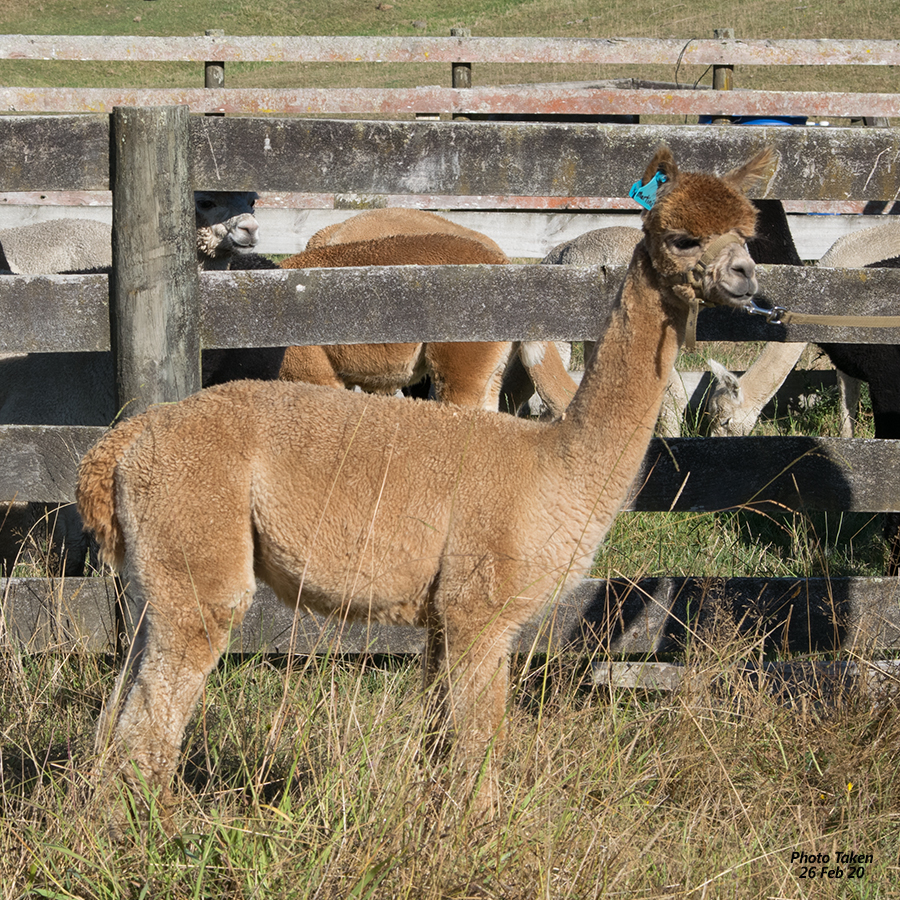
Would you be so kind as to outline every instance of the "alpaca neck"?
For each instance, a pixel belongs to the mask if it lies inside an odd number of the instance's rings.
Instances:
[[[739,380],[744,399],[741,408],[748,417],[758,418],[763,408],[771,399],[793,369],[806,345],[802,343],[768,343],[757,359]]]
[[[586,489],[608,497],[617,509],[623,500],[643,459],[660,411],[667,382],[684,336],[687,317],[687,305],[661,284],[644,246],[640,244],[635,251],[620,294],[593,356],[588,362],[582,383],[563,417],[555,423],[564,458],[580,471],[580,478],[595,476],[602,484],[585,484]]]

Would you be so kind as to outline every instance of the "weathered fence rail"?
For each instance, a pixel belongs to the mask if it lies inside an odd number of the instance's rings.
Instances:
[[[458,122],[399,122],[260,117],[191,117],[189,136],[195,188],[205,190],[265,188],[270,191],[353,193],[365,196],[432,193],[446,196],[501,195],[561,197],[624,196],[642,169],[648,150],[665,141],[686,167],[720,168],[723,159],[741,157],[771,142],[779,149],[779,162],[769,183],[756,194],[786,200],[866,200],[891,202],[898,197],[897,160],[900,156],[900,132],[891,128],[723,128],[700,126]],[[9,156],[1,177],[4,190],[110,190],[109,120],[107,116],[0,117],[0,146]]]
[[[0,59],[125,61],[322,62],[406,62],[429,63],[478,62],[509,63],[576,63],[646,65],[651,64],[738,65],[900,65],[900,40],[825,40],[815,39],[747,40],[728,38],[698,39],[489,37],[226,36],[222,35],[175,37],[0,35]]]
[[[390,116],[438,109],[458,116],[491,114],[594,116],[633,115],[802,116],[806,115],[856,117],[864,110],[873,117],[895,117],[900,115],[900,97],[888,93],[776,92],[741,90],[716,93],[714,101],[703,91],[608,88],[600,84],[580,87],[556,86],[477,87],[461,89],[448,87],[384,88],[231,89],[221,94],[204,88],[138,89],[0,88],[0,108],[16,112],[48,111],[64,106],[69,112],[94,113],[110,111],[117,106],[188,105],[193,112],[262,115],[336,115],[353,114]]]
[[[0,281],[0,352],[116,351],[121,399],[137,407],[187,391],[197,359],[190,349],[164,373],[138,377],[135,358],[161,356],[145,319],[129,318],[128,308],[149,284],[153,303],[182,322],[188,348],[429,339],[580,338],[590,336],[615,295],[622,272],[544,267],[327,270],[205,274],[196,286],[188,277],[174,298],[162,296],[171,279],[146,268],[141,246],[169,247],[182,262],[192,246],[190,227],[141,215],[142,199],[169,196],[165,209],[183,204],[191,188],[377,196],[624,197],[655,146],[664,139],[686,168],[720,168],[722,160],[740,160],[767,143],[776,145],[780,163],[760,194],[788,200],[892,203],[900,193],[900,139],[895,129],[737,128],[597,124],[356,121],[273,117],[228,118],[188,117],[183,110],[167,119],[168,111],[118,109],[110,116],[0,116],[1,191],[112,191],[117,252],[111,285],[101,276],[8,277]],[[711,605],[731,604],[738,620],[763,626],[771,646],[797,649],[897,647],[900,619],[896,580],[831,579],[590,582],[548,614],[546,646],[634,653],[670,652]],[[630,508],[708,510],[746,504],[873,512],[900,509],[900,488],[883,475],[898,469],[900,449],[894,442],[756,438],[717,442],[695,439],[653,443]],[[104,579],[0,581],[4,633],[36,648],[76,643],[95,649],[110,648],[118,628],[114,583]],[[71,501],[76,462],[100,431],[46,424],[0,427],[0,498],[54,502]],[[762,293],[773,302],[799,311],[893,313],[900,275],[892,271],[820,271],[768,266],[761,273]],[[339,631],[306,617],[297,621],[264,591],[234,646],[311,651]],[[771,327],[754,318],[710,312],[701,315],[699,339],[898,341],[894,331]],[[447,61],[477,58],[494,44],[438,39],[372,41],[366,52],[406,54],[441,47]],[[343,649],[416,650],[419,636],[411,631],[363,627],[347,631]],[[84,58],[84,43],[0,37],[0,56]],[[167,50],[223,60],[263,39],[193,39],[188,51],[166,39]],[[696,42],[709,62],[747,62],[743,42]],[[754,42],[751,64],[762,64],[765,53],[816,52],[813,42]],[[587,42],[595,54],[632,53],[644,44]],[[875,42],[879,64],[893,64],[898,42]],[[839,42],[845,59],[872,61],[871,50]],[[536,43],[531,51],[546,55],[579,43]],[[276,40],[271,58],[301,51]],[[646,43],[646,54],[675,50]],[[130,53],[127,39],[108,52]],[[177,186],[166,163],[178,162]],[[720,109],[705,91],[709,113]],[[502,41],[492,53],[513,53]],[[120,330],[111,342],[111,320]]]
[[[714,615],[729,611],[743,633],[758,638],[757,652],[841,652],[863,656],[896,648],[900,639],[900,615],[896,579],[849,578],[775,579],[747,578],[725,579],[649,578],[638,581],[589,579],[547,611],[543,618],[521,632],[519,650],[560,651],[622,655],[668,655],[680,653],[693,630],[709,622]],[[105,653],[116,646],[119,629],[130,629],[130,621],[121,621],[116,608],[120,599],[114,579],[91,578],[44,583],[35,579],[7,579],[3,584],[3,603],[0,609],[0,637],[36,651],[77,648]],[[418,628],[325,622],[319,617],[294,613],[278,601],[267,586],[261,584],[254,603],[231,642],[231,651],[252,653],[264,649],[271,652],[418,653],[424,648],[424,631]]]
[[[424,267],[413,266],[398,268],[322,269],[203,274],[199,290],[202,341],[205,348],[279,346],[283,344],[359,343],[416,340],[486,340],[529,339],[579,340],[592,337],[613,300],[624,275],[624,267],[586,268],[520,266]],[[105,276],[8,276],[0,280],[0,352],[96,351],[109,349],[109,295]],[[894,315],[900,284],[900,272],[894,269],[852,270],[760,266],[760,295],[795,312],[837,315]],[[900,328],[842,328],[812,324],[767,324],[764,318],[713,309],[705,311],[698,324],[699,340],[848,341],[858,343],[900,343]]]
[[[267,196],[292,195],[313,207],[344,205],[349,211],[284,210],[272,228],[288,238],[269,252],[295,252],[301,248],[298,230],[306,227],[306,239],[317,228],[371,205],[414,205],[445,209],[526,208],[530,212],[470,212],[464,224],[498,233],[507,252],[514,256],[543,256],[550,247],[583,231],[615,223],[637,224],[636,206],[626,195],[647,145],[665,140],[691,165],[716,165],[719,145],[738,155],[767,140],[779,143],[783,161],[766,194],[799,204],[844,204],[858,211],[866,203],[890,207],[897,200],[891,175],[898,148],[894,130],[875,128],[741,128],[728,135],[710,126],[594,125],[571,123],[408,122],[199,117],[191,123],[197,187],[212,190],[227,183],[261,186],[260,167],[265,166]],[[3,146],[11,155],[2,190],[12,192],[109,192],[108,116],[1,117]],[[815,259],[847,228],[863,226],[862,216],[792,217],[804,253]],[[567,209],[597,209],[590,198],[618,212],[593,217]],[[23,211],[1,210],[9,224],[22,219]],[[788,159],[805,161],[807,167],[783,164]],[[557,216],[540,216],[537,209],[556,210]],[[347,154],[334,154],[336,146],[348,148]],[[95,214],[78,206],[76,215]],[[831,150],[840,145],[839,159]]]

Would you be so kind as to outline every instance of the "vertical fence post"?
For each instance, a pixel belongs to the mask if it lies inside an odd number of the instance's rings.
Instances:
[[[730,65],[718,65],[713,67],[713,86],[714,90],[733,90],[733,81],[734,67]],[[719,39],[734,39],[735,33],[733,28],[714,29],[714,38]],[[712,124],[728,124],[731,120],[726,117],[712,119]]]
[[[225,76],[224,61],[206,61],[204,64],[204,86],[208,89],[224,88]],[[207,37],[224,37],[224,29],[208,29],[204,32]],[[206,113],[210,116],[224,116],[224,113]]]
[[[192,176],[190,169],[189,112],[186,106],[146,108],[118,107],[113,110],[111,125],[111,152],[113,207],[111,299],[111,340],[116,364],[118,405],[122,415],[132,415],[155,403],[176,401],[200,389],[199,292]]]
[[[451,70],[452,88],[471,88],[472,84],[472,68],[471,63],[451,63]],[[460,27],[450,29],[451,37],[466,38],[471,38],[471,29]]]
[[[204,64],[205,82],[205,88],[220,88],[224,87],[224,61],[206,61]],[[224,29],[206,29],[205,36],[214,38],[219,37],[224,37]]]

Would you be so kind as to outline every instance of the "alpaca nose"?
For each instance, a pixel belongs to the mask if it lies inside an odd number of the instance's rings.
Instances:
[[[748,280],[755,279],[755,264],[751,257],[748,255],[734,260],[732,264],[732,269],[735,274]]]
[[[234,239],[236,244],[243,246],[254,246],[258,241],[258,232],[259,228],[258,223],[254,218],[248,216],[246,220],[242,221],[235,229]]]
[[[734,277],[741,280],[745,286],[744,293],[750,295],[755,294],[758,289],[758,282],[755,273],[756,265],[748,253],[733,260],[731,266],[731,270]]]

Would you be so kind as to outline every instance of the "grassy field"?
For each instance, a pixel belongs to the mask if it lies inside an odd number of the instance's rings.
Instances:
[[[281,659],[229,660],[213,674],[188,736],[175,815],[179,838],[167,839],[157,812],[117,844],[108,839],[103,822],[125,799],[83,800],[83,770],[100,698],[111,686],[111,667],[102,660],[56,655],[3,660],[0,719],[4,724],[0,794],[0,897],[6,898],[386,898],[530,900],[534,898],[894,898],[900,881],[900,781],[895,760],[900,724],[894,706],[877,708],[850,688],[836,704],[784,706],[741,668],[753,649],[721,627],[698,638],[687,654],[690,686],[672,695],[590,689],[584,664],[569,658],[516,666],[508,750],[500,773],[504,815],[491,824],[469,819],[444,792],[445,771],[418,758],[422,718],[416,667],[406,660],[296,660],[290,673]],[[860,867],[838,864],[838,853],[866,854]],[[800,854],[831,861],[809,869]]]
[[[128,797],[94,798],[86,789],[94,723],[116,675],[115,660],[66,652],[0,656],[0,900],[27,898],[218,898],[414,898],[424,900],[581,898],[889,899],[900,894],[900,778],[897,761],[900,721],[894,703],[875,703],[850,683],[825,702],[816,692],[790,703],[747,673],[745,663],[759,657],[753,641],[720,622],[684,648],[687,677],[677,693],[611,691],[592,686],[590,661],[566,658],[515,660],[507,751],[501,767],[502,818],[488,823],[470,819],[446,792],[447,766],[419,758],[424,704],[413,660],[228,658],[213,672],[188,735],[173,816],[180,837],[168,839],[156,809],[117,843],[104,829],[112,810],[130,808]],[[310,3],[164,0],[23,0],[0,8],[0,32],[185,35],[219,27],[231,34],[444,34],[461,23],[478,35],[705,37],[716,27],[734,27],[739,37],[885,38],[900,34],[900,7],[841,0],[787,6],[769,0],[732,6],[612,0],[601,5],[582,2],[349,2]],[[884,564],[878,522],[869,516],[770,516],[740,511],[720,515],[622,515],[597,562],[596,574],[790,575],[877,574]],[[0,81],[7,84],[200,84],[200,67],[1,62]],[[254,86],[428,83],[448,76],[428,67],[228,66],[228,84]],[[738,71],[740,86],[892,90],[895,72]],[[825,391],[818,404],[762,426],[772,433],[835,433],[835,396]],[[476,82],[635,75],[634,70],[591,72],[560,66],[542,70],[501,67],[475,73]],[[644,72],[645,77],[675,78],[675,72]],[[842,862],[839,854],[862,854],[862,861]],[[709,77],[702,72],[683,72],[682,80]]]
[[[611,0],[600,5],[582,0],[497,0],[493,2],[430,0],[390,2],[347,0],[300,4],[287,0],[248,3],[243,0],[123,0],[114,4],[97,0],[23,0],[0,9],[0,33],[45,34],[172,35],[202,34],[205,29],[218,28],[231,35],[339,34],[448,36],[452,26],[467,26],[475,36],[647,37],[706,38],[717,28],[734,28],[737,38],[788,38],[883,39],[900,33],[900,7],[884,3],[877,7],[866,0],[813,0],[801,6],[766,0],[738,4]],[[409,65],[312,65],[228,64],[226,78],[231,87],[342,86],[391,86],[448,83],[449,67]],[[92,86],[189,86],[202,84],[202,66],[174,64],[52,63],[0,61],[0,84]],[[894,72],[877,68],[818,67],[810,71],[789,67],[743,68],[736,73],[735,86],[758,89],[895,91]],[[548,80],[635,77],[710,83],[711,73],[691,67],[665,68],[487,65],[473,68],[475,84],[516,83]]]

